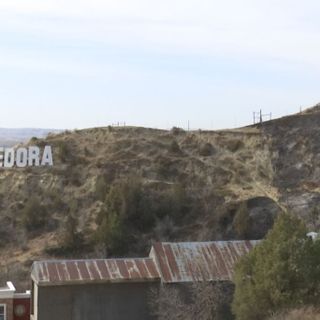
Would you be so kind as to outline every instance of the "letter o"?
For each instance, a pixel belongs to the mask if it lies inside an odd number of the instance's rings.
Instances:
[[[28,153],[26,148],[18,148],[16,152],[16,166],[19,167],[26,167],[27,165],[28,157]]]

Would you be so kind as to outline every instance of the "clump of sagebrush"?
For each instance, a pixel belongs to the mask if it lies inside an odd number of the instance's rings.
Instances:
[[[173,154],[177,155],[181,155],[182,153],[182,152],[179,145],[176,140],[173,140],[170,145],[169,147],[169,151]]]
[[[25,227],[27,231],[33,231],[42,227],[45,225],[47,216],[47,211],[46,207],[42,205],[40,200],[39,198],[35,196],[31,196],[26,202],[23,209],[21,214],[23,227],[24,226]]]
[[[83,233],[79,229],[79,221],[77,213],[79,209],[79,205],[78,201],[74,199],[70,203],[65,210],[65,218],[61,222],[61,231],[60,231],[57,245],[52,247],[48,246],[46,247],[45,252],[50,255],[59,256],[75,254],[81,253],[85,248],[86,242],[85,244]]]
[[[70,155],[71,154],[70,149],[68,145],[65,141],[62,140],[57,143],[58,151],[58,155],[61,162],[67,162]]]
[[[78,223],[77,212],[79,207],[78,202],[74,200],[70,204],[64,222],[63,227],[63,231],[60,238],[60,244],[62,251],[69,252],[74,252],[80,250],[83,245],[83,236],[78,230]]]
[[[320,303],[319,299],[320,291],[320,240],[314,241],[310,238],[306,236],[307,232],[305,224],[298,218],[286,213],[279,216],[276,221],[273,228],[268,234],[265,240],[251,251],[247,256],[243,257],[237,265],[235,271],[235,292],[233,304],[233,310],[237,320],[249,320],[264,319],[281,310],[300,307],[305,305],[318,306]]]
[[[247,202],[242,202],[236,212],[235,216],[232,223],[236,233],[239,238],[244,239],[248,239],[250,235],[251,225],[251,221],[247,204]]]
[[[107,185],[106,179],[104,175],[100,175],[99,177],[98,175],[95,185],[95,197],[97,200],[104,201],[106,197],[108,188],[108,183]]]
[[[211,143],[206,143],[202,145],[201,146],[199,150],[199,154],[204,157],[211,156],[215,151]]]

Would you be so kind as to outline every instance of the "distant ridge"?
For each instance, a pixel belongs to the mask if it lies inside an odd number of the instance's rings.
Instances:
[[[11,146],[20,143],[24,143],[28,141],[33,137],[41,138],[45,138],[49,133],[58,133],[62,131],[62,130],[53,129],[33,128],[0,128],[0,145],[3,146]]]

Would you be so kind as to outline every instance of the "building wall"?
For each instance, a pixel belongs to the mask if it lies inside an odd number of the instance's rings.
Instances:
[[[149,296],[151,288],[157,288],[160,283],[130,283],[108,284],[91,284],[60,286],[38,286],[38,299],[37,316],[34,317],[35,320],[108,320],[152,320],[156,318],[151,315],[149,304]]]
[[[5,304],[6,306],[6,320],[13,320],[13,300],[12,298],[10,299],[0,299],[0,304]]]

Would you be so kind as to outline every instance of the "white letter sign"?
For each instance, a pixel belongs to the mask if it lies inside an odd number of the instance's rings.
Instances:
[[[52,150],[51,146],[45,146],[43,150],[37,146],[31,146],[27,147],[10,148],[0,147],[0,168],[10,168],[14,167],[23,168],[29,166],[29,167],[36,166],[34,167],[45,166],[53,166],[53,157]]]

